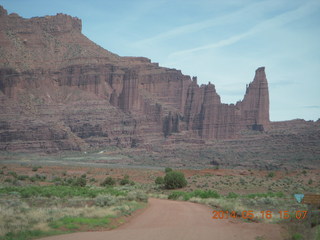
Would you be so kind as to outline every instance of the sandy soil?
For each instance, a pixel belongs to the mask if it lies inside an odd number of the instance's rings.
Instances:
[[[238,220],[230,219],[216,220],[212,219],[212,209],[202,205],[188,202],[184,202],[155,199],[149,199],[149,207],[133,218],[129,222],[114,230],[102,232],[91,232],[77,233],[44,238],[41,240],[105,240],[109,239],[122,240],[161,240],[200,240],[204,239],[227,240],[233,239],[238,240],[242,239],[251,240],[259,239],[259,236],[266,240],[268,239],[277,240],[283,239],[283,231],[279,225],[273,224],[251,223],[245,223]]]

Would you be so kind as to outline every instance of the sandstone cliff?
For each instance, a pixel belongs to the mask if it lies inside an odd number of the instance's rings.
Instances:
[[[159,143],[170,137],[181,136],[202,140],[234,138],[241,129],[250,129],[262,131],[269,126],[269,103],[268,86],[264,67],[257,69],[253,82],[248,85],[244,99],[236,104],[222,104],[213,84],[199,86],[196,79],[182,74],[179,70],[160,67],[145,57],[121,57],[102,48],[85,37],[81,32],[81,20],[64,14],[26,19],[14,14],[8,15],[6,10],[0,7],[0,150],[39,151],[52,152],[62,150],[78,150],[90,148],[100,148],[110,145],[135,147],[142,144]]]

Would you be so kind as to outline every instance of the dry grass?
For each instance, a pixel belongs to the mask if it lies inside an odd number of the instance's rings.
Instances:
[[[117,215],[117,212],[114,207],[98,207],[94,206],[88,207],[85,206],[80,208],[70,207],[57,206],[37,207],[30,207],[27,203],[20,199],[17,198],[9,200],[0,202],[0,209],[1,213],[0,218],[0,236],[3,236],[9,232],[17,232],[27,230],[41,230],[46,231],[51,228],[48,227],[48,223],[62,218],[66,216],[73,217],[101,218],[107,216],[113,215]]]

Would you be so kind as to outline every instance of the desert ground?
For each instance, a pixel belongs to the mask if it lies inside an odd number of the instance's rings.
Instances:
[[[188,183],[184,188],[170,190],[166,189],[161,185],[155,184],[155,180],[166,175],[165,168],[137,168],[118,166],[95,166],[90,163],[78,166],[55,164],[35,164],[25,161],[19,164],[0,164],[0,170],[0,205],[2,214],[0,218],[1,234],[0,239],[36,239],[52,235],[49,239],[101,239],[108,236],[120,239],[135,234],[141,239],[156,239],[153,234],[163,239],[194,239],[195,233],[198,239],[207,239],[215,235],[219,239],[311,239],[319,233],[319,210],[297,202],[292,195],[296,193],[320,194],[320,170],[285,170],[273,171],[248,169],[244,170],[210,168],[204,169],[174,169],[184,174]],[[212,219],[214,211],[234,212],[238,217]],[[311,211],[313,216],[299,219],[295,215],[297,211]],[[252,219],[243,217],[243,212],[252,211],[256,217]],[[280,211],[289,211],[288,220],[282,217]],[[111,186],[102,183],[111,178],[114,182]],[[261,216],[267,211],[273,213],[268,218]]]

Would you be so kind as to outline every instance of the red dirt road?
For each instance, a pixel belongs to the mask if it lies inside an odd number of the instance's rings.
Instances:
[[[231,219],[216,220],[212,219],[212,209],[203,205],[187,202],[153,199],[149,199],[149,207],[140,214],[130,220],[129,222],[114,230],[102,232],[83,232],[44,238],[42,240],[123,240],[204,240],[233,240],[245,239],[248,240],[254,240],[259,236],[266,240],[268,239],[277,240],[283,239],[281,227],[275,224],[249,223],[245,223]]]

